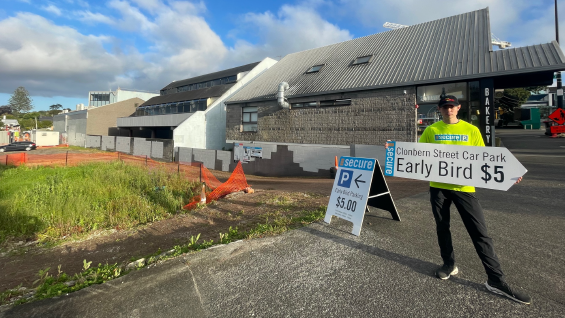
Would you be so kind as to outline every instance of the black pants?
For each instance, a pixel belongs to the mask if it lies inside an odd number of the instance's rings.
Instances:
[[[504,277],[498,258],[495,254],[492,239],[488,236],[486,224],[482,209],[478,200],[473,193],[448,190],[430,187],[430,199],[434,216],[436,222],[438,241],[442,257],[444,264],[453,265],[455,260],[450,229],[450,206],[453,201],[471,238],[477,253],[481,260],[489,279],[495,282],[503,281]]]

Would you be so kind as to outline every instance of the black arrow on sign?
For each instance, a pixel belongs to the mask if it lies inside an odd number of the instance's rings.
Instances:
[[[359,188],[359,184],[358,184],[359,182],[363,183],[367,183],[365,181],[361,180],[358,179],[363,175],[359,175],[354,181],[355,181],[357,187]]]

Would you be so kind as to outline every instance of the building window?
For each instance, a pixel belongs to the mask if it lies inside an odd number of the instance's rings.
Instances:
[[[292,103],[291,105],[291,109],[300,108],[310,107],[311,108],[319,106],[317,102],[306,102],[304,103]]]
[[[371,55],[367,55],[369,56],[364,56],[356,58],[353,62],[352,65],[355,65],[369,63],[371,60],[373,56]]]
[[[311,67],[306,73],[314,73],[319,71],[324,65],[324,64],[320,65],[316,65]]]
[[[460,82],[458,83],[451,83],[436,85],[421,86],[417,87],[417,100],[418,104],[428,103],[432,103],[437,104],[441,98],[441,94],[444,93],[447,95],[452,95],[456,96],[460,100],[467,100],[466,88],[467,86],[465,82]]]
[[[242,110],[242,121],[243,131],[246,132],[252,131],[255,132],[257,131],[257,116],[258,107],[243,107]]]
[[[320,107],[340,106],[344,106],[351,105],[351,99],[339,99],[335,100],[330,100],[320,101]]]

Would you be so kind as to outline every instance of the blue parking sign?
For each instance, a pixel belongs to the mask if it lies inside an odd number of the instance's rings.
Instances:
[[[338,186],[346,188],[350,188],[351,183],[353,176],[353,171],[351,170],[341,169],[341,171],[338,182]]]

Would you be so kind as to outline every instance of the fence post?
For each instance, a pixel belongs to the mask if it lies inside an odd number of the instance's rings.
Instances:
[[[66,162],[65,166],[69,165],[68,164],[68,150],[66,153]]]
[[[200,168],[200,184],[202,181],[202,164],[201,162],[199,166]]]
[[[180,161],[178,164],[177,171],[178,175],[180,175]]]
[[[5,164],[7,167],[8,163],[8,156],[10,155],[6,154],[6,162]]]
[[[145,162],[147,167],[147,154],[146,156],[146,161]]]

